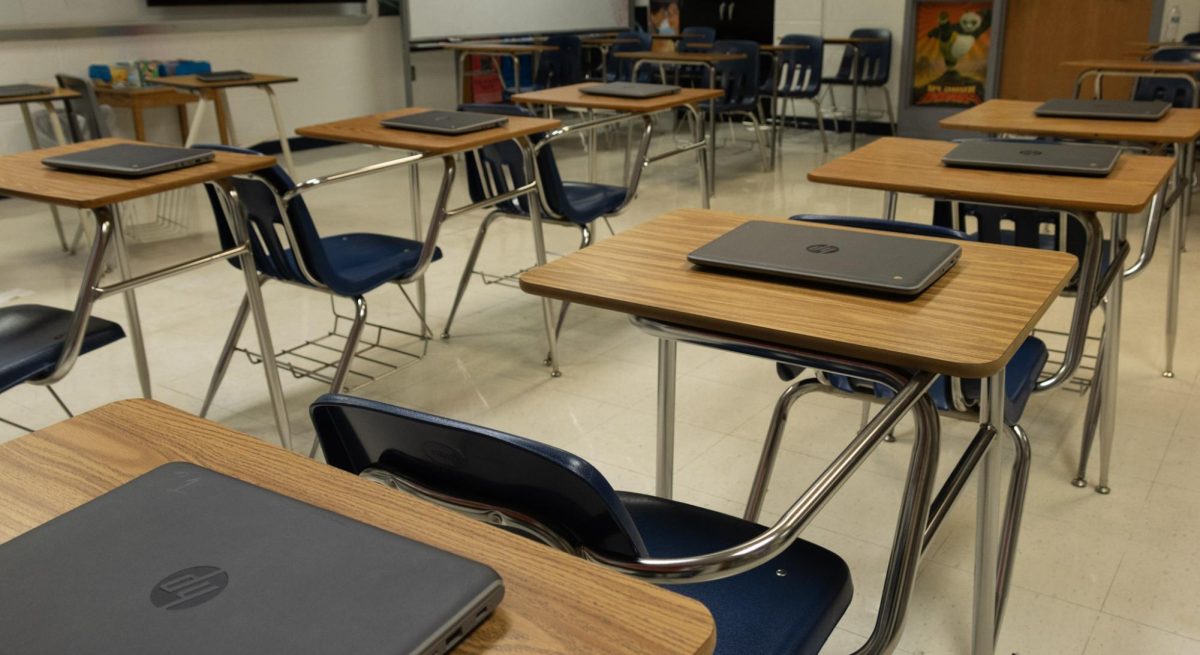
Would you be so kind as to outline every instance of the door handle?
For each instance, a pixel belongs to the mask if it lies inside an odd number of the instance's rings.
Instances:
[[[728,8],[728,16],[727,18],[729,21],[733,21],[733,14],[736,4],[735,2],[730,2]]]
[[[719,20],[725,20],[725,12],[726,2],[721,2],[719,6]]]

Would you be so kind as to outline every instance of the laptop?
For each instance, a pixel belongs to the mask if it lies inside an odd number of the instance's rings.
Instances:
[[[754,273],[794,280],[907,296],[918,295],[931,285],[956,263],[961,253],[960,245],[947,241],[918,239],[879,233],[831,229],[801,222],[748,221],[689,254],[687,259],[695,264],[720,270]]]
[[[1107,176],[1112,170],[1120,156],[1121,150],[1118,146],[1068,143],[1048,143],[1029,141],[980,140],[962,142],[942,158],[945,166],[1099,177]]]
[[[626,82],[614,82],[589,86],[580,88],[580,92],[584,94],[616,97],[634,99],[645,99],[680,93],[681,87],[673,85]]]
[[[53,92],[55,88],[46,86],[29,84],[0,85],[0,98],[11,98],[15,97],[45,95]]]
[[[431,110],[387,119],[380,122],[384,127],[446,135],[458,135],[475,132],[502,126],[508,122],[507,118],[499,115],[473,112]]]
[[[78,172],[84,172],[127,177],[141,177],[188,167],[211,161],[215,155],[211,150],[139,144],[117,144],[49,157],[42,160],[42,164],[55,168]]]
[[[1056,117],[1119,120],[1148,121],[1157,121],[1164,117],[1171,108],[1171,104],[1162,100],[1144,101],[1117,100],[1057,99],[1053,99],[1045,102],[1035,109],[1035,115],[1043,117]]]
[[[0,546],[0,652],[28,654],[83,653],[171,653],[175,655],[281,653],[292,655],[354,653],[434,655],[447,652],[494,611],[505,591],[499,576],[486,566],[188,463],[174,462],[162,466]]]
[[[254,75],[240,70],[228,70],[226,71],[215,71],[196,74],[197,79],[204,82],[214,82],[241,81],[253,79]]]

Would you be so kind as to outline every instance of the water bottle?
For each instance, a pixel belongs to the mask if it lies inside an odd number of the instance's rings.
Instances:
[[[1181,13],[1178,3],[1170,9],[1168,20],[1168,24],[1164,35],[1163,40],[1167,42],[1176,42],[1179,37],[1179,33],[1181,18]]]

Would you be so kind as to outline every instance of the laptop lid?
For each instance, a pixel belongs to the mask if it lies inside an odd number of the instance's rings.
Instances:
[[[474,132],[501,126],[509,122],[506,117],[493,114],[470,112],[432,110],[386,119],[380,122],[384,127],[448,135],[456,135]]]
[[[879,233],[833,229],[798,222],[782,223],[750,220],[689,254],[687,259],[694,264],[719,269],[762,274],[796,280],[909,296],[921,293],[953,266],[961,254],[961,246],[950,241],[920,239]]]
[[[196,75],[197,80],[208,82],[231,81],[237,81],[253,79],[253,75],[244,71],[238,70],[227,70],[225,71],[214,71],[206,73],[200,73]]]
[[[1066,143],[1049,143],[1026,141],[979,140],[962,142],[943,157],[942,162],[946,166],[1043,173],[1101,177],[1110,174],[1122,151],[1118,146]]]
[[[0,98],[11,98],[15,97],[43,95],[49,94],[54,91],[54,87],[30,84],[14,84],[0,86]]]
[[[636,99],[645,99],[680,93],[681,87],[673,85],[626,82],[614,82],[612,83],[599,84],[580,88],[581,93],[591,95],[609,96]]]
[[[424,654],[445,652],[490,615],[504,594],[501,579],[489,567],[191,464],[168,463],[0,546],[0,653],[172,653],[178,655],[288,653],[293,655],[339,653]]]
[[[43,165],[65,170],[131,177],[140,177],[187,167],[210,161],[216,156],[210,150],[142,144],[116,144],[49,157],[42,160]]]
[[[1172,107],[1171,103],[1159,100],[1144,101],[1122,100],[1067,99],[1053,99],[1045,102],[1037,107],[1034,112],[1036,116],[1116,120],[1155,121],[1162,119]]]

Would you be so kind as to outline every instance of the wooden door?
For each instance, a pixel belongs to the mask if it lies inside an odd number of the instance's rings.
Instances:
[[[1078,70],[1060,66],[1063,61],[1090,58],[1133,58],[1129,41],[1145,41],[1149,37],[1153,0],[1008,0],[1001,69],[1000,94],[1002,98],[1040,101],[1056,97],[1070,97]],[[1128,97],[1130,86],[1129,82],[1105,81],[1105,97]],[[1086,84],[1085,96],[1092,85]]]

